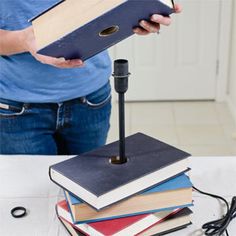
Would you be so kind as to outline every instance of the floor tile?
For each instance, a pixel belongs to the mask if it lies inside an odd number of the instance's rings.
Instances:
[[[191,146],[185,145],[181,145],[183,146],[178,147],[185,151],[190,153],[193,156],[230,156],[234,155],[234,152],[231,146],[227,145],[195,145]]]
[[[224,131],[227,136],[233,139],[235,138],[236,130],[236,125],[232,124],[228,125],[222,125]]]
[[[231,125],[235,124],[235,122],[227,105],[227,103],[223,102],[215,102],[216,111],[217,111],[218,118],[221,124],[226,125]]]
[[[234,150],[234,147],[236,151],[236,125],[222,125],[225,136],[225,137],[227,141],[233,148]]]
[[[236,155],[236,126],[228,108],[226,103],[212,102],[206,101],[208,102],[144,102],[126,103],[125,107],[126,115],[126,136],[139,132],[144,133],[160,140],[187,151],[196,156],[222,156]],[[111,120],[111,126],[107,141],[108,143],[119,139],[118,112],[118,105],[116,101],[113,101]]]
[[[159,103],[155,102],[151,102],[149,103],[130,103],[131,105],[130,111],[131,117],[131,125],[153,125],[174,124],[174,118],[173,113],[172,104],[167,102],[161,102]]]
[[[236,156],[236,146],[233,146],[232,155]]]
[[[161,125],[163,126],[157,125],[131,125],[131,133],[134,133],[141,132],[150,136],[154,138],[158,139],[171,145],[177,146],[178,144],[177,133],[176,135],[175,126],[173,125]]]
[[[174,114],[176,125],[196,125],[205,124],[203,125],[210,124],[214,124],[218,125],[220,123],[218,117],[217,113],[216,108],[213,102],[174,102],[173,104],[174,110]]]
[[[181,145],[213,145],[224,144],[228,144],[227,140],[222,127],[218,125],[181,125],[176,127],[177,133],[178,138]]]

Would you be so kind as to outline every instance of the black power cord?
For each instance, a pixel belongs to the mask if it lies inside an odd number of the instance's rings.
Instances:
[[[226,199],[220,196],[213,194],[205,192],[204,192],[193,186],[193,189],[198,192],[205,195],[218,199],[222,200],[225,203],[227,210],[226,214],[221,218],[217,220],[211,221],[203,225],[202,228],[205,232],[205,235],[210,236],[219,236],[223,234],[225,232],[227,236],[229,236],[227,229],[228,226],[233,219],[236,218],[236,196],[233,197],[230,206]]]

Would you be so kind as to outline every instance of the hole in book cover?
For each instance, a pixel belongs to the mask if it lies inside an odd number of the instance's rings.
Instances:
[[[119,165],[127,163],[129,160],[126,156],[125,158],[122,163],[122,161],[121,161],[119,156],[113,156],[109,159],[109,163],[115,165]]]
[[[119,26],[114,25],[114,26],[109,27],[101,31],[99,34],[100,37],[105,37],[110,36],[119,31]]]

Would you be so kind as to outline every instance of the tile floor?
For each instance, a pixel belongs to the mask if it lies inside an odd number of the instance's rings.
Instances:
[[[148,102],[126,103],[126,136],[138,132],[142,132],[156,138],[189,152],[195,156],[229,156],[236,155],[236,126],[232,116],[226,104],[227,103],[222,103],[206,101],[207,102]],[[108,143],[118,139],[118,112],[117,103],[113,101],[113,105],[111,121],[111,127],[108,138]]]

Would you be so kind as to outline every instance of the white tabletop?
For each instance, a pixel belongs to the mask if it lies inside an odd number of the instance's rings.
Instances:
[[[55,205],[63,196],[62,191],[54,184],[50,180],[48,176],[48,167],[52,164],[70,157],[62,156],[0,156],[0,235],[9,236],[63,236],[68,235],[58,220],[55,213]],[[236,157],[193,157],[189,159],[191,169],[190,176],[194,185],[204,191],[215,193],[230,199],[236,194]],[[192,219],[193,225],[184,230],[169,235],[172,236],[198,236],[203,235],[201,228],[202,224],[221,216],[223,212],[222,207],[218,201],[209,197],[194,193],[194,203]],[[15,219],[10,215],[10,210],[17,205],[26,207],[29,211],[28,216],[20,219]],[[230,235],[236,235],[236,220],[231,223],[229,230]]]

